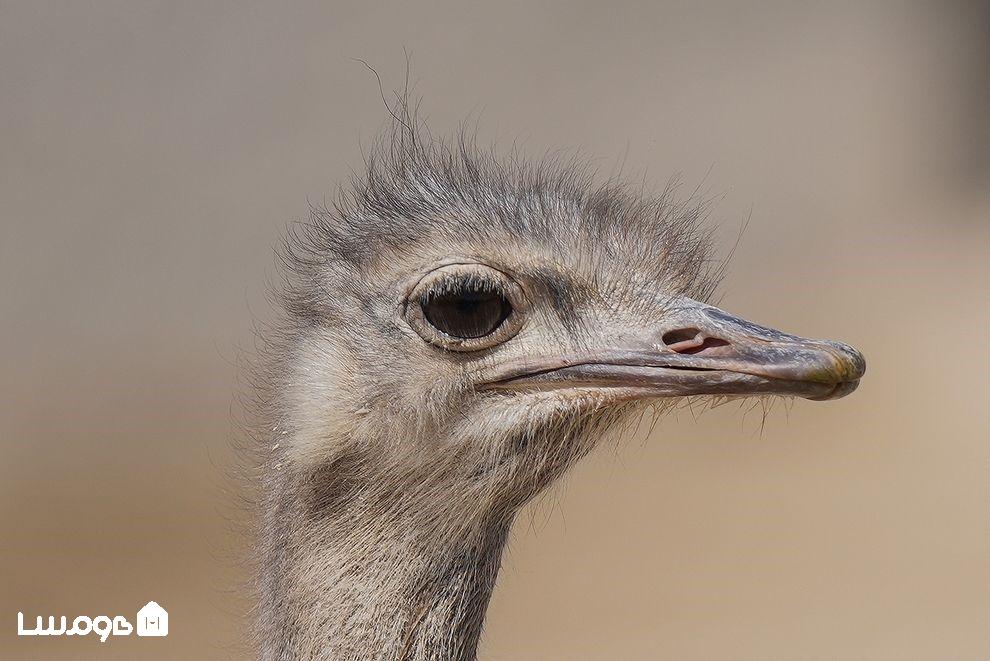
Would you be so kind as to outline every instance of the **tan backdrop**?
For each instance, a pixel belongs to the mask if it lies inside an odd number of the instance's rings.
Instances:
[[[375,80],[353,57],[376,64],[387,88],[401,85],[405,48],[411,52],[415,87],[434,132],[450,132],[465,118],[478,122],[483,141],[519,142],[527,152],[574,147],[660,186],[673,174],[721,199],[712,214],[724,247],[751,217],[724,287],[725,308],[804,335],[843,339],[865,350],[870,373],[854,397],[827,404],[801,402],[769,412],[728,407],[696,416],[689,410],[586,461],[516,527],[480,654],[485,660],[657,659],[971,661],[990,659],[990,336],[990,18],[984,2],[720,2],[268,3],[4,2],[0,8],[0,458],[0,656],[4,659],[241,659],[246,613],[223,473],[229,462],[238,347],[252,348],[251,319],[269,316],[263,292],[273,274],[271,248],[283,228],[346,176],[385,119]],[[165,639],[17,639],[16,614],[127,615],[152,598],[171,611],[171,634]]]

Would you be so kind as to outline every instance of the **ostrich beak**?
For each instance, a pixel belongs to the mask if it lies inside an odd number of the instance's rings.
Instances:
[[[859,351],[844,343],[804,338],[761,326],[691,299],[679,298],[664,309],[661,324],[627,334],[613,347],[553,358],[527,358],[510,365],[503,365],[498,376],[487,382],[486,387],[502,390],[528,390],[621,388],[629,398],[671,397],[697,395],[761,395],[772,394],[822,400],[839,398],[854,391],[865,371],[865,359]]]

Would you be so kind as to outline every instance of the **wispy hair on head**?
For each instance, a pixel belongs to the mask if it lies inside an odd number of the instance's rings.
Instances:
[[[575,154],[549,153],[537,159],[526,159],[516,148],[502,156],[494,146],[481,147],[473,130],[463,127],[449,139],[434,136],[404,95],[389,108],[393,119],[365,153],[363,167],[325,203],[311,207],[309,219],[292,227],[280,252],[280,261],[288,276],[287,307],[304,316],[314,311],[313,289],[328,272],[345,278],[373,268],[378,258],[406,251],[420,243],[499,245],[522,244],[558,257],[563,263],[581,263],[592,279],[620,270],[654,281],[662,281],[703,301],[712,296],[723,274],[724,262],[714,257],[710,229],[705,222],[710,201],[693,196],[685,200],[677,200],[678,181],[672,179],[658,195],[644,195],[640,187],[614,176],[602,178],[589,161]]]

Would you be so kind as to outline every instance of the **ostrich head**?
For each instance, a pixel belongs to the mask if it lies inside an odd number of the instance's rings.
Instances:
[[[799,338],[745,321],[707,304],[721,269],[713,259],[698,207],[675,202],[670,192],[647,198],[617,183],[597,185],[574,163],[503,161],[462,141],[455,146],[423,139],[400,117],[398,129],[371,153],[366,174],[290,235],[280,256],[289,278],[282,298],[287,325],[272,346],[266,434],[274,432],[263,471],[266,497],[262,550],[260,634],[264,659],[472,659],[512,516],[617,425],[680,397],[774,395],[829,399],[852,392],[864,370],[863,356],[844,344]]]
[[[550,162],[533,165],[501,161],[462,142],[455,146],[423,141],[403,127],[371,153],[366,176],[290,236],[283,259],[292,276],[284,299],[292,327],[282,352],[279,429],[289,439],[276,452],[275,463],[313,479],[310,505],[321,512],[355,502],[416,511],[417,498],[430,502],[420,516],[467,529],[507,517],[585,453],[612,426],[673,398],[700,395],[726,396],[779,395],[828,400],[852,392],[864,370],[863,356],[845,344],[800,338],[745,321],[707,304],[719,275],[696,206],[676,203],[669,192],[646,199],[617,183],[595,186],[579,167]]]

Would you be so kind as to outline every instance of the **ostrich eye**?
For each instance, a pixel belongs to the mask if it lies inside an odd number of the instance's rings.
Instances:
[[[508,299],[490,283],[482,281],[462,280],[440,291],[429,293],[420,303],[424,317],[433,327],[451,337],[465,339],[481,338],[491,334],[499,328],[512,312],[512,306]]]
[[[512,339],[523,326],[531,308],[530,300],[521,286],[509,273],[480,263],[454,263],[440,266],[420,277],[403,300],[400,312],[409,326],[425,341],[442,349],[455,352],[473,352],[491,348]]]

